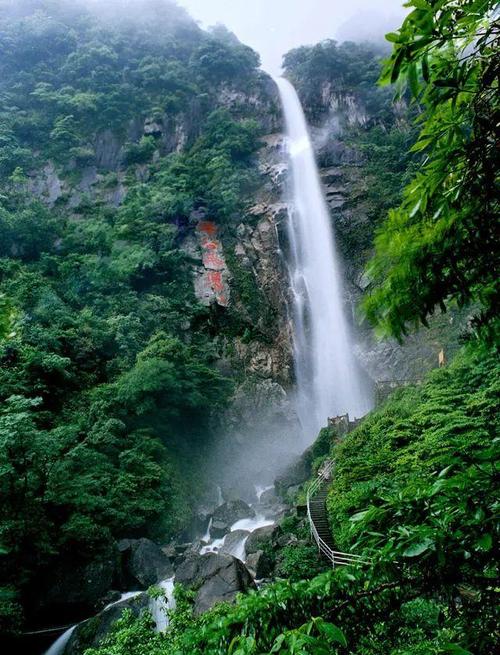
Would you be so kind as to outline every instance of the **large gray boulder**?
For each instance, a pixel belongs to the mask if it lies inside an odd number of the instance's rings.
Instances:
[[[250,532],[245,530],[236,530],[226,535],[224,542],[220,550],[223,553],[231,555],[240,559],[244,559],[245,549],[244,544]]]
[[[247,556],[246,565],[254,577],[254,578],[259,580],[270,576],[273,574],[274,564],[273,559],[266,553],[259,549],[258,551]]]
[[[225,502],[214,510],[212,526],[216,523],[219,524],[225,524],[229,530],[234,523],[245,518],[251,518],[255,516],[255,511],[246,503],[240,499]]]
[[[213,607],[216,603],[224,601],[229,602],[233,601],[237,594],[254,587],[252,576],[242,562],[234,557],[224,554],[209,553],[201,556],[194,556],[187,559],[176,571],[176,583],[182,584],[196,592],[194,607],[194,614],[199,615]]]
[[[146,538],[139,539],[124,539],[117,544],[121,559],[120,576],[120,588],[125,591],[144,590],[157,583],[173,575],[173,567],[171,561],[158,545]]]
[[[280,534],[281,530],[278,525],[269,525],[257,529],[250,534],[245,544],[245,548],[247,555],[264,549],[267,544],[271,544],[276,537]]]
[[[214,520],[211,525],[210,530],[210,534],[211,538],[220,539],[230,531],[230,525],[225,521]]]

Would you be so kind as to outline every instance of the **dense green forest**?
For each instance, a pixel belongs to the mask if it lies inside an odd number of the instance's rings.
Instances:
[[[233,280],[249,310],[246,324],[231,307],[225,312],[200,304],[193,290],[191,256],[180,247],[180,236],[192,228],[197,216],[207,216],[224,230],[242,221],[262,180],[256,157],[265,128],[248,96],[264,94],[270,79],[259,69],[259,56],[221,27],[205,32],[181,9],[168,1],[146,3],[148,10],[114,20],[63,0],[0,1],[0,630],[13,635],[44,614],[43,594],[70,565],[80,572],[111,555],[114,542],[123,537],[150,537],[164,543],[190,525],[199,490],[196,482],[215,436],[212,416],[226,407],[236,380],[218,365],[222,355],[219,337],[254,332],[263,312],[259,294],[234,262]],[[357,95],[371,121],[345,130],[345,140],[362,152],[371,228],[353,236],[352,248],[371,255],[362,312],[380,334],[400,340],[437,312],[468,306],[472,315],[462,351],[451,364],[427,376],[421,384],[398,390],[341,441],[330,444],[314,466],[331,457],[337,462],[326,508],[337,549],[362,555],[366,564],[326,570],[310,546],[283,552],[279,579],[196,617],[191,593],[176,587],[177,607],[164,634],[156,634],[149,611],[138,617],[126,610],[102,644],[85,655],[308,655],[490,655],[496,648],[495,608],[498,595],[498,416],[500,369],[498,362],[498,159],[494,134],[498,105],[500,31],[493,0],[409,0],[409,13],[399,31],[387,35],[389,46],[329,42],[293,50],[284,57],[284,71],[297,87],[310,121],[321,123],[328,111],[318,100],[324,84],[334,84],[339,93]],[[276,119],[275,101],[269,97],[264,112]],[[84,185],[87,170],[96,170],[97,184]],[[287,528],[307,538],[290,516]],[[301,503],[304,486],[292,500]],[[221,101],[227,91],[236,101]]]
[[[146,12],[108,24],[76,3],[27,1],[2,4],[0,78],[0,275],[3,342],[0,346],[1,507],[0,511],[1,579],[14,594],[0,607],[9,627],[21,622],[20,602],[30,611],[34,579],[44,588],[55,565],[71,560],[76,566],[106,555],[113,540],[121,536],[148,535],[163,539],[188,525],[195,488],[183,479],[192,475],[210,441],[209,412],[224,404],[232,384],[214,368],[213,317],[194,297],[189,256],[178,248],[178,236],[198,208],[222,225],[240,213],[259,177],[252,157],[258,146],[259,124],[242,104],[231,112],[217,103],[222,84],[234,90],[261,87],[257,55],[219,29],[214,35],[201,31],[181,9],[151,3]],[[166,113],[170,121],[190,113],[191,131],[181,152],[173,152],[156,134],[134,135],[133,121],[157,120]],[[67,189],[51,205],[33,192],[33,172],[45,167],[50,159]],[[99,177],[98,189],[72,194],[88,167],[96,167]],[[128,192],[119,207],[108,199],[123,186]],[[111,154],[98,144],[102,134],[108,134]]]

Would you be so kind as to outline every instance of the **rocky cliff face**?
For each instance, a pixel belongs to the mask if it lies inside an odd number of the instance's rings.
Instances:
[[[236,226],[227,230],[224,245],[232,276],[230,284],[233,295],[232,310],[247,327],[243,334],[236,334],[231,344],[237,361],[241,363],[246,377],[253,375],[263,378],[271,378],[286,387],[290,385],[293,379],[290,330],[287,307],[288,279],[280,244],[285,239],[286,219],[286,205],[282,202],[283,162],[283,137],[279,133],[265,136],[262,140],[263,144],[259,152],[259,168],[261,183],[248,214]]]
[[[209,310],[219,368],[236,382],[233,402],[224,415],[216,419],[215,431],[224,436],[219,440],[225,444],[224,460],[230,451],[233,460],[240,456],[249,440],[260,442],[274,439],[277,425],[283,426],[282,442],[298,425],[287,392],[293,385],[293,367],[290,328],[287,307],[288,278],[280,246],[286,239],[286,206],[283,202],[283,184],[286,167],[283,156],[283,139],[277,90],[271,79],[263,75],[259,85],[247,93],[222,86],[218,102],[234,116],[251,114],[260,125],[263,135],[255,164],[258,175],[258,183],[247,199],[246,210],[233,221],[222,223],[202,207],[192,211],[188,219],[177,226],[176,246],[190,259],[195,297]],[[135,181],[147,183],[150,175],[148,164],[128,164],[126,158],[126,145],[131,140],[138,143],[143,136],[154,136],[156,146],[152,161],[186,149],[199,136],[196,121],[197,107],[192,105],[172,120],[168,116],[131,120],[126,133],[120,137],[109,131],[98,134],[94,140],[95,159],[90,167],[73,161],[67,169],[48,161],[41,169],[30,172],[29,183],[31,192],[49,206],[62,212],[77,222],[85,220],[85,206],[98,204],[120,208]],[[248,470],[248,485],[255,472]],[[257,459],[257,472],[264,464]]]
[[[192,260],[193,281],[196,298],[204,305],[221,308],[239,322],[240,333],[231,335],[231,340],[221,339],[221,359],[231,367],[249,375],[278,380],[286,386],[291,380],[290,342],[286,308],[286,277],[280,250],[279,240],[286,209],[281,201],[282,161],[282,137],[277,131],[281,125],[278,96],[273,81],[262,73],[259,85],[247,94],[222,85],[217,106],[229,110],[234,116],[251,113],[265,134],[258,157],[260,185],[248,199],[248,211],[233,223],[221,226],[201,208],[192,212],[188,224],[179,226],[178,238],[179,246]],[[146,164],[126,165],[126,142],[138,142],[143,136],[154,136],[156,147],[152,162],[171,153],[180,152],[194,142],[199,132],[197,121],[200,111],[196,101],[173,118],[166,114],[159,118],[134,119],[129,123],[126,133],[121,138],[109,130],[96,135],[93,141],[94,159],[91,167],[73,160],[65,169],[49,160],[42,168],[29,173],[29,191],[49,206],[69,211],[79,221],[87,203],[120,207],[127,195],[131,180],[147,182],[150,172]]]

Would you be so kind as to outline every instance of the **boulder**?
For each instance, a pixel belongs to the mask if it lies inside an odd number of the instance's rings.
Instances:
[[[254,517],[255,513],[251,507],[241,499],[238,499],[225,502],[214,510],[212,526],[213,528],[214,523],[224,523],[229,528],[236,522],[242,519]]]
[[[173,575],[173,567],[170,559],[165,554],[160,547],[150,540],[145,538],[139,539],[124,539],[117,544],[121,559],[121,564],[119,578],[121,589],[133,591],[140,589],[145,589]]]
[[[211,525],[210,534],[211,538],[216,539],[222,538],[226,534],[230,531],[230,526],[224,521],[219,521],[214,520]]]
[[[176,583],[180,583],[196,592],[194,607],[194,614],[199,615],[208,610],[218,602],[232,602],[237,594],[254,587],[253,579],[249,571],[241,561],[234,557],[224,554],[209,553],[201,556],[194,556],[187,559],[176,571]]]
[[[114,603],[120,601],[122,595],[120,591],[114,590],[110,590],[101,598],[99,600],[96,604],[96,610],[100,611],[109,605]]]
[[[270,544],[279,535],[280,531],[279,526],[273,525],[272,525],[259,528],[252,532],[246,541],[245,548],[247,555],[255,553],[263,548],[266,544]]]
[[[261,550],[259,550],[247,556],[245,564],[254,577],[254,578],[259,580],[268,577],[272,575],[274,566],[272,558],[268,554]]]
[[[64,655],[82,655],[88,648],[97,647],[102,640],[110,631],[115,622],[121,618],[122,614],[125,609],[130,609],[133,615],[137,617],[149,608],[150,604],[150,599],[147,593],[143,592],[135,596],[116,603],[104,609],[100,613],[88,620],[78,624],[74,630],[64,650]]]
[[[297,536],[289,533],[286,533],[279,536],[276,540],[276,547],[280,550],[290,545],[299,545],[299,540]]]

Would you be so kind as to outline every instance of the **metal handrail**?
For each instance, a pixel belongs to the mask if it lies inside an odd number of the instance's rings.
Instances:
[[[369,563],[366,559],[359,555],[337,551],[333,551],[320,536],[317,530],[311,515],[310,503],[311,499],[316,493],[322,484],[330,478],[335,464],[334,460],[327,460],[320,469],[316,478],[309,484],[306,496],[307,514],[311,532],[320,552],[330,560],[332,567],[357,563]]]

